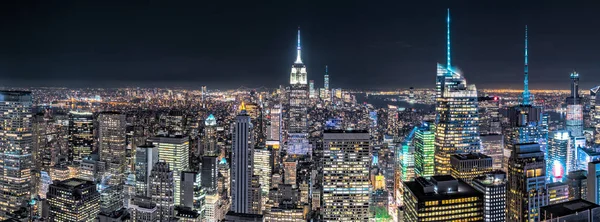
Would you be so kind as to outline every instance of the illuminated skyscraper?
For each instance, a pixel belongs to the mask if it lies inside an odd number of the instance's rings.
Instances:
[[[570,73],[571,85],[571,92],[570,96],[566,98],[567,109],[566,122],[566,129],[571,132],[571,136],[575,137],[579,137],[583,136],[583,109],[582,100],[578,93],[579,87],[579,73],[575,72]]]
[[[201,177],[200,173],[192,171],[183,171],[181,174],[181,188],[180,186],[181,197],[180,206],[191,210],[198,213],[202,213],[204,209],[204,204],[205,196],[202,190]]]
[[[19,210],[20,207],[25,205],[29,201],[31,188],[32,152],[32,98],[30,92],[18,91],[0,91],[0,172],[3,174],[0,177],[0,218],[6,218],[6,214]]]
[[[151,187],[150,185],[152,202],[156,204],[157,207],[158,217],[160,221],[167,221],[174,216],[174,206],[176,205],[174,202],[175,195],[174,182],[174,172],[170,170],[169,163],[162,160],[155,164],[152,170],[150,178],[151,178]]]
[[[399,161],[400,177],[401,181],[412,181],[415,177],[415,146],[414,139],[415,135],[418,130],[418,127],[414,127],[412,131],[408,134],[404,141],[399,148],[401,149],[397,151],[399,156],[398,161]]]
[[[546,166],[547,170],[546,174],[550,182],[560,182],[566,180],[567,170],[567,164],[570,157],[568,154],[569,144],[570,144],[569,131],[556,131],[548,138],[547,155]]]
[[[124,175],[127,162],[126,161],[126,119],[125,115],[117,112],[101,112],[98,117],[98,124],[99,128],[98,132],[100,160],[106,162],[108,171],[110,180],[108,181],[109,185],[121,185],[124,181]]]
[[[82,160],[84,157],[89,156],[93,149],[94,142],[93,131],[93,113],[89,112],[69,111],[69,129],[68,127],[69,134],[69,147],[70,153],[69,160],[78,162]]]
[[[429,179],[418,177],[413,181],[403,182],[406,189],[403,196],[404,208],[403,213],[404,217],[404,221],[483,221],[484,197],[483,193],[475,189],[463,181],[448,175],[443,175],[439,176],[433,176]]]
[[[251,213],[252,209],[251,184],[253,169],[252,163],[253,157],[253,144],[252,125],[250,117],[246,111],[245,105],[242,101],[240,108],[240,113],[236,116],[233,128],[232,143],[232,155],[231,178],[231,191],[232,199],[231,212],[246,214]]]
[[[590,90],[590,110],[591,108],[590,115],[590,120],[591,124],[594,129],[594,134],[593,143],[597,145],[600,145],[600,96],[599,89],[600,91],[600,86],[597,86],[591,89]]]
[[[425,122],[417,129],[413,144],[415,147],[415,173],[417,177],[429,177],[434,175],[435,171],[434,161],[435,143],[434,145],[435,137],[435,130],[434,125],[429,123]]]
[[[447,26],[447,62],[446,67],[438,63],[438,71],[436,79],[436,117],[435,162],[436,166],[435,170],[437,175],[449,174],[450,170],[450,155],[458,153],[480,152],[480,141],[478,129],[479,121],[477,91],[475,85],[468,85],[465,79],[461,74],[451,67],[450,56],[450,15],[448,9]]]
[[[170,169],[173,173],[174,183],[174,197],[175,205],[180,205],[181,195],[180,191],[181,181],[181,172],[189,170],[189,137],[180,135],[173,135],[169,136],[160,136],[151,138],[153,145],[157,147],[159,154],[159,159],[164,161],[169,164]]]
[[[206,156],[218,156],[220,151],[217,146],[217,124],[216,119],[213,114],[211,114],[206,118],[205,123],[204,130],[202,139],[203,155]]]
[[[136,185],[135,183],[136,191],[136,195],[150,197],[150,176],[153,167],[156,162],[158,162],[159,158],[158,148],[153,145],[149,144],[136,147],[135,172]]]
[[[255,147],[254,150],[253,168],[254,170],[253,174],[259,176],[259,181],[261,185],[262,192],[265,197],[268,193],[270,188],[271,168],[270,164],[271,162],[271,151],[265,147]]]
[[[55,182],[54,184],[50,185],[49,191],[47,195],[49,208],[49,217],[50,221],[94,221],[97,215],[100,211],[99,201],[100,195],[96,189],[96,184],[90,181],[73,178],[67,180]]]
[[[547,205],[546,180],[546,166],[544,158],[544,154],[540,149],[539,144],[533,143],[516,144],[513,148],[509,162],[507,197],[507,221],[536,221],[540,218],[539,207]]]
[[[479,153],[470,153],[468,154],[456,154],[452,155],[450,160],[451,164],[451,175],[456,178],[459,178],[470,184],[474,177],[482,175],[492,171],[492,167],[493,163],[492,158],[483,154]]]
[[[503,170],[510,173],[508,170],[509,164],[509,159],[516,144],[529,143],[537,143],[542,151],[546,149],[545,146],[547,138],[547,130],[548,125],[544,123],[544,116],[542,112],[542,108],[532,104],[533,98],[528,89],[528,45],[527,28],[526,26],[525,35],[525,46],[524,91],[523,93],[522,104],[508,108],[508,123],[503,126],[504,146]]]
[[[324,83],[324,89],[327,91],[329,91],[329,81],[328,66],[325,67]]]
[[[310,146],[308,140],[307,111],[309,95],[307,81],[307,75],[306,68],[301,59],[300,30],[298,30],[298,35],[297,56],[296,60],[292,66],[291,77],[290,75],[289,103],[287,137],[287,152],[290,154],[308,154],[310,152]]]
[[[316,93],[314,85],[314,80],[310,80],[309,83],[309,98],[313,99],[316,98]]]
[[[370,136],[367,131],[341,131],[325,131],[323,135],[323,179],[322,183],[323,187],[323,221],[367,221],[369,218],[369,194]]]
[[[507,184],[506,173],[499,171],[494,171],[481,176],[475,177],[472,182],[474,188],[484,194],[484,208],[483,213],[485,222],[504,222],[506,218],[506,188]]]
[[[277,104],[275,104],[269,111],[269,115],[270,119],[269,124],[267,135],[267,140],[271,141],[275,141],[280,144],[282,138],[281,137],[281,132],[282,118],[281,105]]]

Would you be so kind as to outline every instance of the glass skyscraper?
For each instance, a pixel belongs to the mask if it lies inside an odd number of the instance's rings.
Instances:
[[[417,177],[429,177],[434,175],[435,171],[434,159],[435,149],[435,127],[432,123],[425,122],[417,129],[413,144],[415,148],[415,173]]]

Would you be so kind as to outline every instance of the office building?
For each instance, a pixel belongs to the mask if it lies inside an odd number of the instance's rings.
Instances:
[[[484,217],[483,212],[484,207],[483,202],[484,197],[482,192],[478,191],[463,181],[448,175],[433,176],[429,179],[421,177],[416,178],[415,181],[410,181],[404,182],[405,191],[403,197],[404,207],[404,211],[403,215],[404,221],[482,221]]]
[[[489,134],[487,135],[482,135],[481,137],[482,153],[492,158],[493,163],[492,168],[495,170],[499,170],[503,169],[502,164],[504,156],[504,152],[503,135],[495,135]]]
[[[217,145],[217,124],[216,119],[213,114],[211,114],[205,119],[204,124],[204,129],[202,137],[202,152],[204,156],[217,156],[221,153]]]
[[[435,153],[436,175],[445,175],[450,174],[450,155],[460,153],[480,152],[479,124],[478,101],[477,90],[475,85],[467,85],[466,79],[455,69],[451,66],[450,45],[450,15],[448,9],[447,26],[447,62],[446,66],[438,64],[436,82],[436,104],[435,108],[436,114]]]
[[[157,210],[157,216],[160,221],[166,221],[171,219],[174,215],[175,198],[174,179],[174,174],[172,170],[170,170],[170,164],[162,160],[154,164],[151,174],[151,199],[154,204],[156,204]]]
[[[413,146],[415,147],[415,175],[418,177],[429,177],[434,175],[435,171],[434,172],[435,167],[434,163],[435,155],[435,127],[432,123],[424,122],[421,126],[417,128],[416,134],[414,138]]]
[[[288,97],[289,101],[287,137],[287,153],[292,154],[300,154],[304,155],[311,152],[309,143],[308,142],[308,126],[307,111],[309,99],[309,94],[307,82],[307,76],[306,67],[303,63],[301,57],[300,30],[298,30],[297,55],[296,60],[292,66],[292,69],[290,77],[290,88]]]
[[[236,116],[234,126],[233,124],[232,147],[231,182],[231,195],[232,199],[231,212],[246,214],[251,212],[251,205],[252,201],[251,196],[251,183],[253,171],[252,161],[253,159],[253,146],[252,123],[249,115],[247,114],[245,105],[242,101],[240,108],[240,113]]]
[[[288,184],[295,188],[297,187],[297,180],[296,182],[297,176],[297,169],[298,163],[297,159],[289,158],[283,162],[284,172],[284,184]]]
[[[111,214],[108,214],[101,212],[97,215],[96,220],[96,222],[127,222],[131,221],[131,216],[127,209],[126,208],[122,208],[118,210],[110,213]]]
[[[590,90],[590,99],[589,97],[590,105],[590,120],[592,128],[594,129],[592,143],[595,145],[600,145],[600,96],[599,94],[600,86],[596,86],[591,89]]]
[[[582,199],[587,199],[587,171],[585,170],[577,170],[579,171],[575,171],[569,172],[569,173],[567,177],[567,182],[569,190],[568,192],[569,194],[569,200]]]
[[[546,222],[559,222],[582,221],[600,221],[600,205],[581,199],[577,199],[566,202],[555,204],[545,206],[540,208],[541,217],[539,221]]]
[[[174,195],[175,205],[180,205],[181,195],[180,186],[181,188],[181,172],[189,170],[189,137],[182,135],[170,135],[168,136],[160,136],[151,138],[152,144],[158,148],[159,159],[165,161],[173,172],[174,182]]]
[[[32,159],[32,98],[30,92],[18,91],[0,91],[0,145],[0,172],[4,175],[0,177],[0,191],[3,193],[0,196],[0,218],[6,218],[6,214],[17,211],[22,206],[29,202],[31,187],[31,179],[32,175],[31,171],[33,166]]]
[[[548,204],[550,205],[564,202],[568,201],[569,197],[569,185],[563,182],[555,182],[553,183],[548,183],[546,186],[547,191],[548,195]]]
[[[187,208],[198,213],[202,213],[204,206],[204,201],[205,193],[202,189],[201,182],[201,176],[199,173],[192,171],[182,171],[181,176],[181,185],[180,189],[181,193],[181,197],[180,206]]]
[[[270,141],[276,141],[277,143],[281,142],[282,128],[282,114],[281,105],[277,104],[276,103],[273,107],[269,109],[269,125],[267,133],[267,140]]]
[[[124,178],[127,163],[126,160],[126,118],[125,114],[114,112],[101,112],[98,117],[98,132],[100,160],[106,163],[106,168],[111,177],[107,184],[117,186],[124,183],[125,177]]]
[[[370,136],[367,131],[354,131],[326,130],[323,135],[323,178],[322,182],[323,188],[323,202],[322,207],[323,221],[365,221],[369,219],[369,192]]]
[[[528,83],[528,43],[527,26],[525,32],[524,74],[524,87],[521,104],[508,108],[508,123],[503,126],[504,146],[503,170],[509,173],[509,161],[516,144],[533,143],[537,143],[542,151],[546,149],[548,126],[547,115],[543,114],[541,107],[535,106],[533,105],[534,99],[529,90]]]
[[[507,182],[506,173],[499,171],[495,171],[486,174],[482,176],[475,177],[472,182],[474,188],[483,194],[483,202],[484,206],[483,213],[484,217],[483,221],[488,222],[504,222],[506,219],[506,190]]]
[[[152,170],[153,166],[158,162],[159,158],[158,148],[151,144],[148,144],[136,147],[135,172],[135,183],[136,195],[150,197],[150,177]]]
[[[481,136],[490,135],[497,135],[501,134],[501,116],[499,111],[500,109],[500,98],[496,96],[484,96],[478,98],[479,104],[478,103],[480,121],[479,122],[479,128]]]
[[[175,208],[175,220],[179,222],[202,222],[202,218],[200,213],[188,207],[181,207],[181,206]]]
[[[74,178],[62,181],[56,181],[50,187],[47,195],[47,199],[49,207],[49,217],[51,221],[94,221],[97,215],[100,211],[99,201],[100,195],[96,190],[96,184],[90,181],[89,181]]]
[[[513,149],[509,160],[509,164],[507,196],[507,221],[522,221],[539,220],[540,216],[539,211],[539,207],[547,205],[546,180],[546,166],[544,158],[544,154],[540,149],[539,143],[528,143],[526,144],[516,144]]]
[[[483,154],[479,153],[470,153],[466,154],[456,154],[452,155],[450,159],[451,167],[451,175],[456,178],[459,178],[470,184],[473,178],[484,174],[492,171],[493,162],[492,158]]]
[[[132,219],[137,222],[155,222],[160,220],[160,215],[159,217],[160,212],[155,202],[153,202],[151,197],[139,196],[135,196],[132,207]]]
[[[567,169],[567,164],[572,157],[568,154],[570,140],[569,131],[556,131],[551,134],[548,139],[547,152],[547,158],[546,163],[547,173],[545,174],[549,175],[549,180],[553,182],[562,182],[566,179]]]
[[[201,177],[201,184],[202,188],[206,191],[207,194],[213,194],[217,192],[218,167],[218,165],[219,157],[213,156],[204,156],[203,158],[202,156]]]
[[[591,162],[588,163],[587,180],[587,200],[594,203],[599,204],[600,202],[600,159],[599,161],[595,161]]]
[[[97,189],[100,194],[100,212],[107,214],[111,214],[116,211],[120,209],[124,206],[123,186],[117,185],[112,186],[107,184],[102,183],[99,184]]]
[[[316,98],[316,93],[314,85],[314,80],[310,80],[309,83],[309,98],[312,99]]]
[[[273,207],[266,211],[264,215],[265,221],[274,222],[303,222],[307,221],[305,209],[297,207],[293,205],[287,204],[285,205],[281,205],[278,207]]]
[[[259,176],[259,181],[261,185],[262,189],[262,193],[266,196],[270,188],[271,174],[271,165],[270,167],[271,159],[271,151],[265,147],[261,146],[259,147],[255,147],[254,149],[253,170],[253,174]]]
[[[570,132],[572,137],[579,137],[583,136],[583,108],[582,99],[579,95],[579,73],[575,72],[570,73],[571,85],[571,93],[566,99],[567,110],[566,121],[566,130]]]
[[[69,114],[68,136],[69,156],[69,161],[73,161],[80,162],[84,158],[90,155],[93,150],[95,141],[93,135],[94,128],[93,127],[93,113],[89,112],[75,111],[70,111]]]

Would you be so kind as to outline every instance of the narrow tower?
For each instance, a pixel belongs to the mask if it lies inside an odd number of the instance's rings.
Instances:
[[[523,101],[523,105],[529,105],[531,104],[530,99],[530,94],[528,86],[528,33],[527,26],[525,26],[525,43],[524,62],[524,82]]]
[[[447,12],[447,63],[446,68],[449,69],[451,68],[451,56],[450,39],[450,12],[448,7]]]
[[[301,50],[300,33],[300,29],[298,26],[297,37],[297,58],[295,62],[295,64],[301,64],[303,63],[301,59]]]

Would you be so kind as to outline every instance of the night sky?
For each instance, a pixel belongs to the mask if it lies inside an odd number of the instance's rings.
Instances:
[[[295,58],[296,31],[299,25],[302,31],[303,61],[308,66],[308,79],[314,79],[317,87],[322,87],[325,64],[329,66],[332,87],[371,89],[375,88],[434,87],[436,62],[445,63],[446,7],[451,9],[453,63],[463,71],[469,83],[475,83],[479,88],[522,87],[524,26],[529,25],[530,47],[530,88],[569,88],[569,74],[574,68],[580,73],[583,87],[600,84],[600,5],[597,1],[397,1],[374,3],[379,1],[327,1],[207,1],[32,1],[1,2],[0,11],[0,86],[120,87],[125,86],[160,87],[216,87],[236,88],[242,85],[252,87],[264,86],[271,87],[289,83],[290,68]]]

